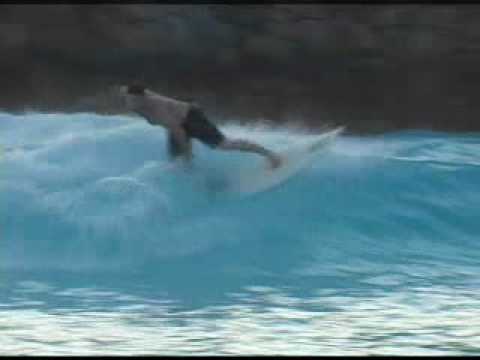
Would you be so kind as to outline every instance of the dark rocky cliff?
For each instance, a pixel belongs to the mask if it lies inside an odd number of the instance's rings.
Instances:
[[[280,122],[300,120],[316,127],[326,121],[347,124],[352,131],[378,131],[401,128],[423,128],[447,130],[480,130],[480,103],[477,99],[480,88],[480,5],[162,5],[133,5],[0,5],[0,107],[9,111],[30,109],[71,111],[88,110],[116,112],[104,92],[109,85],[144,79],[154,90],[176,97],[197,99],[216,120],[226,116],[240,119],[265,118]]]

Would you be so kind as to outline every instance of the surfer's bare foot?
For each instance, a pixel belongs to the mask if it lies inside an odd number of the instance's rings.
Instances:
[[[272,169],[276,169],[277,168],[282,164],[282,160],[280,156],[276,155],[271,155],[273,156],[269,157],[270,164],[270,168]]]

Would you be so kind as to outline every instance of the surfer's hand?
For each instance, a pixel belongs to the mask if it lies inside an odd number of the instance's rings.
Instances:
[[[270,167],[271,169],[275,169],[279,167],[282,163],[282,160],[280,156],[276,155],[273,155],[269,157],[270,163]]]

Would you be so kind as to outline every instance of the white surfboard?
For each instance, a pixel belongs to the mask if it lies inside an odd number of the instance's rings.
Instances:
[[[229,192],[245,194],[252,194],[264,191],[280,185],[292,177],[303,169],[307,168],[312,164],[319,152],[325,150],[345,128],[340,127],[314,137],[312,141],[307,144],[303,144],[300,146],[290,147],[279,153],[283,161],[279,168],[273,169],[268,168],[268,162],[258,163],[247,169],[243,169],[241,173],[235,173],[231,178],[227,187]]]

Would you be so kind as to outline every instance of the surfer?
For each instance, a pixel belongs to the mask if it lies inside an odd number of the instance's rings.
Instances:
[[[140,84],[120,85],[119,90],[125,106],[130,110],[145,118],[149,124],[163,126],[168,132],[168,154],[173,159],[180,158],[190,163],[192,156],[192,139],[197,139],[212,148],[224,150],[233,150],[256,153],[266,157],[269,161],[272,168],[278,167],[281,163],[281,157],[262,146],[246,140],[227,138],[206,116],[203,110],[196,104],[189,102],[181,101],[161,95]]]

